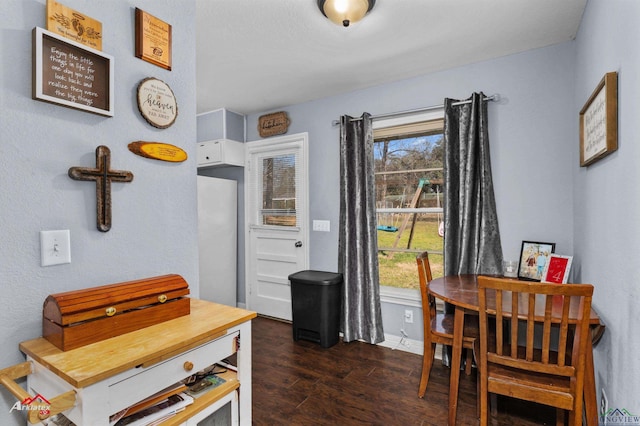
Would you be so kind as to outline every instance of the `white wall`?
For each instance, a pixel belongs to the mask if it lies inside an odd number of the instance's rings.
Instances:
[[[18,343],[41,335],[42,305],[48,294],[170,273],[180,273],[190,285],[192,293],[197,295],[198,282],[195,142],[196,138],[195,81],[195,0],[181,0],[178,8],[173,0],[115,0],[105,1],[65,0],[64,4],[101,21],[103,26],[103,51],[115,57],[115,117],[108,118],[31,99],[32,28],[45,26],[45,0],[2,0],[0,19],[0,45],[2,60],[0,67],[0,187],[0,284],[3,290],[0,305],[0,369],[21,362],[25,359],[18,349]],[[112,152],[111,168],[132,171],[135,179],[130,183],[114,183],[112,187],[112,228],[107,234],[96,230],[95,184],[70,180],[66,171],[72,166],[95,166],[95,148],[106,144]],[[134,57],[134,10],[136,6],[172,24],[173,70],[168,71]],[[169,83],[177,98],[180,113],[174,125],[164,131],[151,127],[138,112],[135,96],[138,81],[151,76]],[[70,229],[72,264],[40,267],[39,230]],[[128,151],[127,144],[136,140],[161,141],[181,146],[190,156],[186,162],[176,164],[142,158]],[[0,392],[0,425],[24,424],[24,416],[19,412],[8,413],[16,398],[2,388]]]
[[[339,214],[339,128],[331,125],[342,113],[358,117],[364,111],[379,114],[442,104],[445,97],[466,99],[475,91],[501,95],[502,101],[489,103],[489,130],[493,172],[504,259],[518,259],[522,240],[547,241],[556,242],[556,252],[571,255],[573,250],[572,170],[571,166],[576,148],[576,117],[573,110],[573,90],[575,42],[562,44],[453,69],[316,101],[283,108],[291,118],[290,133],[309,131],[310,169],[310,220],[326,219],[331,221],[331,233],[312,232],[310,246],[310,268],[336,272]],[[383,310],[385,333],[399,336],[405,306],[384,303]],[[248,140],[258,140],[257,120],[261,113],[247,117]],[[404,327],[411,339],[423,339],[420,320]]]
[[[640,274],[638,258],[640,254],[640,228],[637,221],[640,216],[640,198],[638,194],[640,146],[640,119],[640,54],[637,47],[640,36],[640,2],[629,0],[590,0],[577,36],[575,95],[572,110],[575,129],[571,132],[577,135],[577,115],[606,72],[618,71],[618,150],[587,168],[580,168],[577,146],[575,142],[570,165],[574,182],[574,242],[575,266],[578,280],[595,284],[595,305],[607,328],[601,342],[595,349],[595,361],[598,398],[601,386],[606,389],[610,408],[625,408],[633,414],[640,414],[640,332],[640,317],[637,313],[640,296]]]

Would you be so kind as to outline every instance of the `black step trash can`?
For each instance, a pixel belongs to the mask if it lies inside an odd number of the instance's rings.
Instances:
[[[317,342],[325,349],[336,344],[339,338],[341,299],[342,274],[311,270],[306,270],[289,275],[291,284],[293,335],[294,342],[301,339]]]

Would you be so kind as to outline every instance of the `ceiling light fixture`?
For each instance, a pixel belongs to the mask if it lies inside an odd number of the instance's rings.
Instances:
[[[347,27],[351,24],[360,20],[375,6],[375,0],[317,0],[318,6],[322,13],[331,21],[339,25]]]

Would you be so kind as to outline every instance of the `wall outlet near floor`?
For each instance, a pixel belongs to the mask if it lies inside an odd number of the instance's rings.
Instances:
[[[407,323],[413,323],[413,310],[407,309],[406,309],[404,313],[404,321]]]

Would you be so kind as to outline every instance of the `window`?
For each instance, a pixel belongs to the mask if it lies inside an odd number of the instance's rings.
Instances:
[[[297,226],[296,207],[296,187],[295,164],[295,155],[291,154],[263,158],[261,166],[262,176],[262,209],[260,210],[261,222],[264,225],[290,226],[293,227]]]
[[[410,117],[401,122],[374,123],[374,159],[375,165],[378,250],[380,286],[415,290],[419,288],[415,257],[418,252],[429,251],[433,277],[443,276],[443,238],[442,234],[443,218],[443,126],[442,111],[427,117]]]

